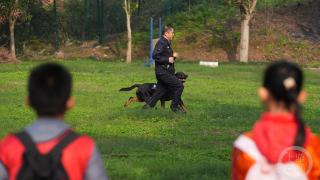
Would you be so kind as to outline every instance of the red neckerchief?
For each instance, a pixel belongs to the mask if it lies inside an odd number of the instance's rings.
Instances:
[[[296,138],[297,126],[296,119],[293,113],[285,113],[279,114],[263,113],[260,119],[255,124],[253,130],[253,138],[258,148],[264,157],[271,163],[278,163],[281,153],[290,147],[294,146],[295,136]],[[310,129],[306,127],[306,139],[305,144],[307,144],[311,133]]]

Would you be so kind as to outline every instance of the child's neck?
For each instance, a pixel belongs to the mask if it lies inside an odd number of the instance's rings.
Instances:
[[[268,105],[267,110],[269,113],[276,114],[284,114],[291,113],[291,111],[287,108],[286,108],[284,104],[280,103],[272,103]]]
[[[62,120],[64,119],[64,114],[60,114],[62,115],[50,116],[38,116],[38,119],[43,118],[57,119]]]

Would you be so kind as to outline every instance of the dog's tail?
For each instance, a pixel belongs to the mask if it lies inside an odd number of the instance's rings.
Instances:
[[[135,88],[139,87],[141,85],[139,84],[134,84],[133,86],[125,88],[122,88],[118,91],[130,91],[134,89]]]

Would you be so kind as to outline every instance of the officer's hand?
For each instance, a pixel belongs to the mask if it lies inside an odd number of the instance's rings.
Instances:
[[[174,52],[173,55],[174,58],[177,58],[179,56],[177,52]]]
[[[174,57],[169,57],[169,63],[173,64],[174,62]]]
[[[178,53],[174,52],[173,55],[175,62],[178,56]]]

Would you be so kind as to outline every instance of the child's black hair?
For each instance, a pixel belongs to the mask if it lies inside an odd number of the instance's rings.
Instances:
[[[48,63],[39,66],[32,70],[31,74],[29,78],[28,87],[28,91],[30,102],[31,107],[37,112],[38,116],[46,116],[48,117],[57,115],[62,114],[66,111],[66,103],[69,98],[71,94],[72,83],[72,79],[69,71],[62,66],[57,64],[52,63]]]
[[[294,146],[303,146],[305,141],[305,125],[301,116],[301,106],[297,99],[301,91],[303,83],[303,73],[299,66],[293,63],[289,62],[285,60],[280,61],[272,64],[266,69],[264,76],[263,85],[270,93],[275,100],[279,102],[283,102],[289,110],[293,107],[295,111],[296,120],[297,124],[297,134],[294,142]]]

